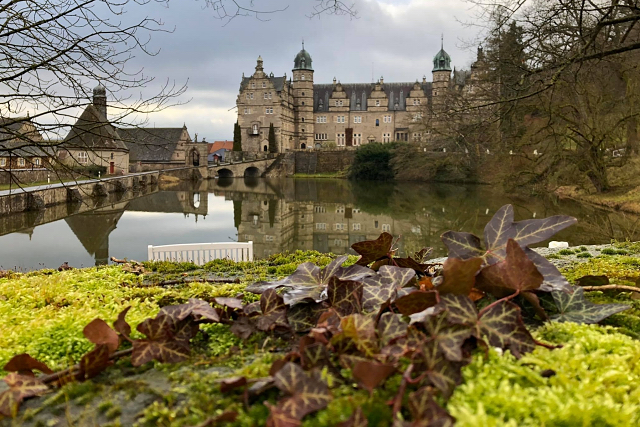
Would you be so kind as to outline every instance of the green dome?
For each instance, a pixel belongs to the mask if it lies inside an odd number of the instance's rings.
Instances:
[[[451,71],[451,59],[449,55],[442,48],[435,56],[433,60],[434,66],[433,71]]]
[[[309,53],[303,48],[296,56],[294,62],[294,70],[308,70],[313,71],[312,66],[312,59]]]

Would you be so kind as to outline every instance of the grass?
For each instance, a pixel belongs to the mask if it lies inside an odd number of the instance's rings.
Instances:
[[[471,365],[463,368],[464,384],[457,388],[446,408],[458,419],[458,426],[617,426],[640,425],[640,327],[640,300],[633,300],[628,293],[591,292],[587,295],[594,302],[622,302],[632,305],[632,309],[608,318],[605,326],[550,323],[535,330],[537,339],[563,344],[562,348],[551,350],[541,347],[518,361],[508,353],[501,355],[490,348],[488,353],[478,351]],[[147,263],[150,274],[144,281],[118,266],[98,267],[63,272],[43,271],[24,274],[16,273],[0,280],[0,367],[15,354],[27,352],[55,368],[65,367],[91,347],[81,334],[84,326],[97,317],[113,323],[118,312],[128,305],[133,306],[127,317],[133,328],[146,317],[154,315],[162,306],[182,302],[191,296],[211,301],[215,296],[234,296],[252,282],[290,275],[301,262],[309,261],[324,266],[333,258],[330,254],[296,251],[249,263],[236,263],[226,260],[214,261],[201,268],[189,263]],[[244,342],[231,333],[227,324],[203,325],[193,345],[195,351],[191,361],[175,365],[152,363],[134,369],[125,358],[92,382],[68,385],[59,391],[28,403],[16,425],[46,425],[54,420],[67,424],[67,419],[78,425],[194,426],[226,410],[237,410],[239,415],[234,427],[264,426],[268,413],[263,405],[243,406],[241,391],[224,394],[220,392],[219,378],[241,374],[253,379],[266,376],[271,364],[286,345],[274,337],[259,334]],[[396,375],[370,395],[350,383],[333,389],[334,399],[328,407],[304,419],[303,427],[330,427],[346,420],[357,406],[364,407],[371,427],[391,427],[389,402],[399,387],[400,376]],[[584,275],[607,275],[612,283],[633,284],[640,279],[640,258],[617,255],[590,258],[563,271],[572,283]],[[152,284],[165,279],[202,274],[240,278],[240,283],[218,285],[191,283],[166,288]],[[276,403],[278,394],[268,391],[259,400]],[[547,379],[539,373],[551,368],[556,374]],[[618,249],[634,252],[636,247],[622,243]],[[323,372],[326,381],[332,381],[331,373]],[[350,379],[350,371],[340,373]],[[255,296],[245,296],[247,302]]]
[[[14,183],[10,185],[8,184],[0,184],[0,191],[5,190],[20,188],[26,189],[32,187],[50,184],[54,184],[67,183],[71,182],[74,183],[90,179],[94,179],[96,178],[83,177],[79,177],[75,179],[60,180],[52,179],[50,183],[46,181],[42,181],[27,183],[22,183],[18,184]]]
[[[311,174],[297,173],[293,175],[293,178],[346,178],[347,176],[348,171],[346,170],[342,170],[342,171],[323,173]]]

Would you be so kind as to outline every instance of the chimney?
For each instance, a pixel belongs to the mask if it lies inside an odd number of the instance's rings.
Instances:
[[[100,84],[93,89],[93,104],[96,109],[107,119],[107,105],[106,92],[106,88]]]

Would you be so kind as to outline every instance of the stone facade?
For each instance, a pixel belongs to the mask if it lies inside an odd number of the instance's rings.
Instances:
[[[475,95],[483,72],[482,49],[478,49],[478,60],[468,72],[452,72],[450,56],[442,49],[434,56],[433,81],[428,83],[425,76],[417,82],[386,83],[382,77],[375,83],[342,84],[334,78],[331,84],[315,84],[311,57],[304,47],[295,58],[292,78],[287,79],[287,75],[280,77],[265,73],[263,59],[259,56],[254,74],[249,77],[243,76],[237,101],[238,121],[242,131],[242,151],[268,151],[268,132],[270,124],[274,125],[278,152],[313,148],[318,149],[349,148],[372,142],[412,141],[419,142],[428,139],[429,135],[418,126],[426,112],[445,108],[453,90],[464,94]]]

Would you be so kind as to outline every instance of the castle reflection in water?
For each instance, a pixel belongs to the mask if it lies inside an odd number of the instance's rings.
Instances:
[[[202,221],[221,230],[218,239],[253,241],[255,257],[262,258],[285,251],[314,250],[325,253],[343,254],[352,253],[351,245],[360,241],[376,239],[382,232],[388,232],[399,238],[395,246],[401,254],[410,254],[427,246],[435,247],[434,256],[445,256],[439,235],[448,230],[465,230],[481,236],[484,225],[498,208],[507,202],[514,205],[517,219],[540,218],[560,213],[578,216],[579,224],[559,234],[557,238],[578,244],[605,243],[612,238],[638,240],[637,217],[588,208],[571,202],[562,202],[547,198],[520,198],[505,194],[497,194],[492,188],[480,186],[372,183],[356,183],[345,180],[321,179],[294,179],[272,180],[256,178],[222,178],[217,180],[160,185],[146,188],[136,193],[113,194],[89,204],[70,204],[51,207],[41,212],[31,212],[0,218],[0,241],[13,233],[32,234],[36,228],[63,220],[96,264],[106,264],[111,256],[144,259],[147,244],[192,243],[212,241],[212,233],[201,227]],[[163,225],[142,230],[142,225],[149,220],[131,225],[126,234],[136,235],[134,243],[118,246],[119,253],[110,253],[110,238],[125,214],[134,217],[138,213],[156,213],[155,218],[162,218]],[[222,215],[211,203],[224,205],[227,212],[233,207],[233,215]]]

